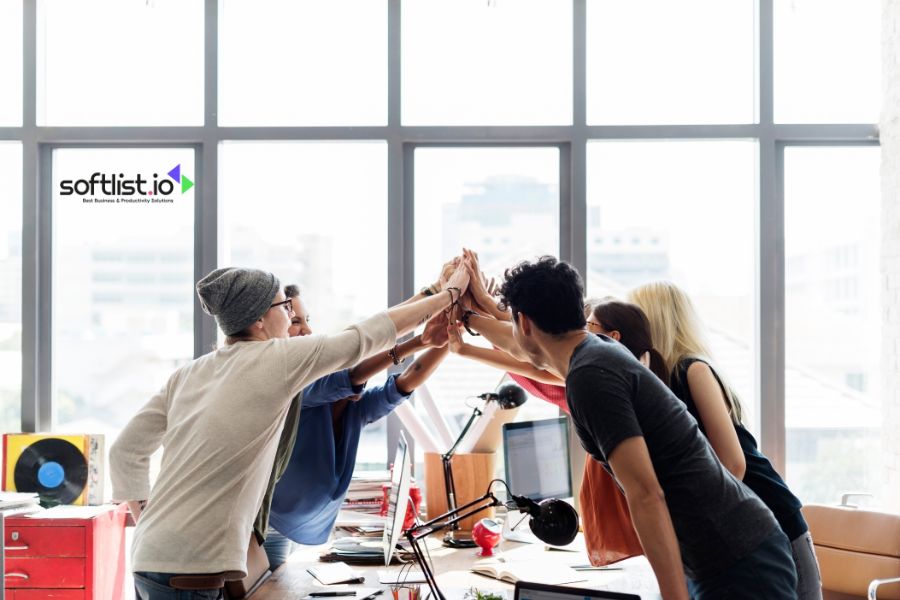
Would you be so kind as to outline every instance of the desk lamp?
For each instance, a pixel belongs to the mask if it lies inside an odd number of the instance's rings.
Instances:
[[[456,449],[467,433],[476,419],[483,414],[480,408],[476,406],[457,439],[449,450],[441,456],[448,510],[448,514],[456,510],[456,495],[453,477],[451,461]],[[489,402],[494,401],[504,410],[515,408],[522,405],[527,399],[525,391],[517,385],[510,383],[500,387],[497,393],[489,393],[481,394],[478,398]],[[454,521],[443,541],[446,546],[457,548],[472,548],[476,546],[475,541],[458,537],[459,523]]]
[[[443,530],[490,507],[506,506],[508,510],[516,510],[531,515],[530,526],[536,537],[548,544],[556,546],[565,546],[572,542],[578,533],[579,523],[579,516],[573,507],[564,501],[554,498],[545,499],[539,503],[527,497],[513,495],[505,481],[497,479],[492,481],[483,496],[420,525],[411,528],[405,533],[417,562],[421,568],[432,594],[434,600],[447,600],[437,585],[435,576],[418,543],[422,539],[433,533]],[[510,500],[502,503],[491,491],[492,484],[499,481],[506,486]]]

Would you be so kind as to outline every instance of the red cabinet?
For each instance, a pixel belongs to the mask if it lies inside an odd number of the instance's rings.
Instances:
[[[7,600],[120,600],[124,596],[125,552],[124,528],[127,508],[123,505],[109,507],[100,511],[85,506],[84,512],[96,513],[80,518],[30,518],[17,516],[5,518],[5,590]]]

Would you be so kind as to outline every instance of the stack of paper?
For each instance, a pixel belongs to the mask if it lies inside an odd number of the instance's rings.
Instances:
[[[343,509],[372,514],[378,514],[381,509],[383,493],[383,484],[390,482],[390,471],[368,471],[354,474],[349,487],[342,506]]]
[[[4,516],[10,516],[20,514],[26,514],[44,510],[39,504],[39,499],[38,494],[34,493],[6,492],[0,492],[0,513]]]

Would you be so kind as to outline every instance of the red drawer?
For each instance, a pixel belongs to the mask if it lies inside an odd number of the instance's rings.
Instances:
[[[83,588],[85,584],[85,558],[7,558],[5,566],[5,584],[7,588]]]
[[[13,590],[9,589],[6,593],[7,600],[85,600],[85,593],[83,589],[23,589]]]
[[[8,559],[22,557],[85,557],[85,527],[13,527],[5,528],[5,555]]]

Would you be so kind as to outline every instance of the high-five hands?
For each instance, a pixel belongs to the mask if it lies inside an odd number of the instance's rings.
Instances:
[[[438,348],[446,346],[448,342],[448,335],[447,330],[449,323],[448,311],[441,311],[427,322],[421,335],[422,343],[428,346]]]

